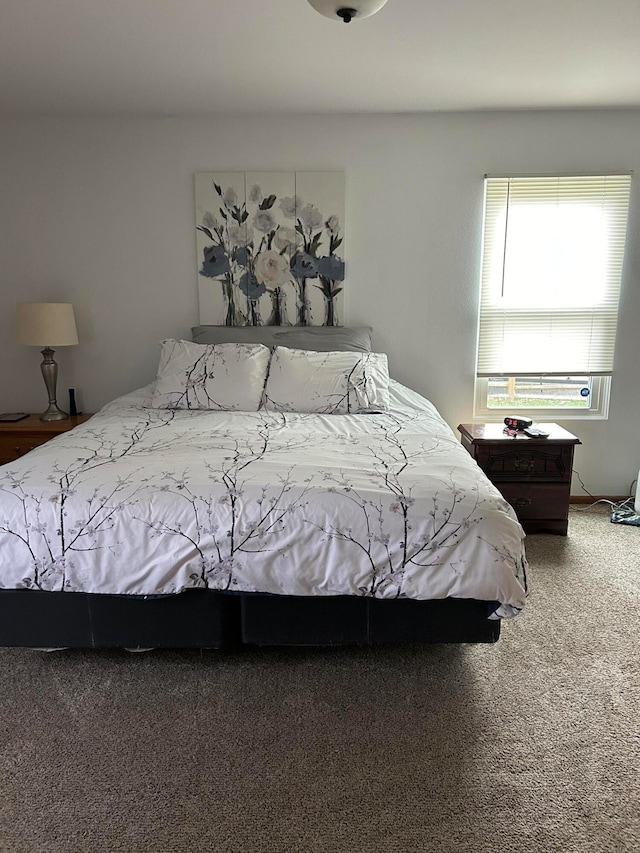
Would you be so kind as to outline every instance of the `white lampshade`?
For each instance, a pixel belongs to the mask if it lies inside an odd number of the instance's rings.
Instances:
[[[53,347],[77,345],[78,341],[73,305],[69,303],[17,303],[17,339],[20,344],[53,348]]]
[[[343,20],[357,19],[369,17],[381,9],[388,0],[308,0],[311,6],[321,14],[327,17],[338,21]],[[351,17],[345,18],[341,12],[351,12]]]

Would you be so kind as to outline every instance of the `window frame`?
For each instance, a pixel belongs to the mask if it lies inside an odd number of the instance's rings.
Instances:
[[[518,412],[539,420],[576,419],[608,419],[613,367],[613,352],[624,274],[625,257],[628,246],[628,222],[633,175],[633,170],[595,173],[509,174],[484,176],[484,191],[477,337],[473,413],[474,420],[500,421],[506,414],[515,412],[513,407],[487,407],[488,379],[496,376],[538,379],[546,375],[589,376],[591,391],[588,408],[531,406],[518,408]],[[504,347],[524,320],[534,334],[540,317],[548,308],[495,306],[492,293],[491,265],[497,251],[502,253],[502,288],[505,286],[505,260],[507,256],[507,234],[510,204],[535,204],[556,198],[569,204],[582,197],[597,201],[600,192],[614,223],[609,237],[616,242],[608,244],[621,247],[621,255],[610,255],[610,265],[607,269],[606,297],[599,315],[596,302],[583,309],[594,312],[592,321],[604,323],[601,333],[604,337],[593,337],[593,325],[584,337],[590,348],[587,352],[589,364],[560,364],[561,370],[554,370],[558,363],[536,364],[537,359],[504,358]],[[563,334],[575,334],[573,325],[562,333],[568,314],[567,306],[558,308],[559,321],[556,328]],[[500,232],[493,230],[498,222],[496,218],[504,204],[506,211],[503,243],[499,241]],[[605,356],[590,347],[593,340],[609,346]],[[613,296],[616,301],[616,315],[611,333],[611,319],[605,319],[611,311]],[[490,334],[495,334],[498,346],[503,335],[502,350],[496,348]],[[513,202],[510,193],[511,187],[516,187]],[[497,332],[492,332],[492,324],[497,326]],[[494,355],[486,347],[494,347]],[[528,352],[535,352],[531,345]]]
[[[608,418],[611,385],[611,376],[590,376],[591,390],[589,407],[582,408],[566,407],[524,407],[516,406],[517,413],[513,406],[507,407],[487,407],[487,393],[489,377],[476,377],[475,383],[474,406],[474,419],[490,422],[495,421],[502,421],[507,414],[522,414],[530,417],[539,422],[551,422],[559,419],[564,420],[604,420]]]

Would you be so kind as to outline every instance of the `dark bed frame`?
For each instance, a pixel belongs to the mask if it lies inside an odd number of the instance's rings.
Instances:
[[[501,621],[486,618],[496,604],[472,599],[452,599],[421,601],[406,599],[383,600],[359,596],[299,597],[262,594],[239,594],[205,590],[188,591],[177,595],[145,598],[100,594],[5,590],[0,592],[0,646],[47,648],[69,647],[76,648],[122,647],[127,648],[232,648],[243,644],[315,646],[396,644],[401,643],[492,643],[499,639]]]

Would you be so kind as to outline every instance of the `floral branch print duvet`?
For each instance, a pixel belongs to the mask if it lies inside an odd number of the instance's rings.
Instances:
[[[393,380],[390,384],[390,410],[384,414],[328,415],[305,413],[164,410],[152,408],[153,385],[114,400],[88,422],[0,468],[0,588],[161,596],[195,588],[305,596],[357,595],[384,598],[474,598],[496,603],[492,618],[516,616],[527,601],[527,565],[523,546],[524,534],[511,507],[470,457],[431,403]]]

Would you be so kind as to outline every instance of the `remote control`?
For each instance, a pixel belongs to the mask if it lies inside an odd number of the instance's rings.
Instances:
[[[28,413],[20,412],[13,413],[4,413],[0,414],[0,422],[13,422],[21,420],[26,418],[29,416]]]
[[[530,437],[535,438],[547,438],[549,434],[541,429],[536,427],[530,426],[532,427],[527,427],[523,432]]]

